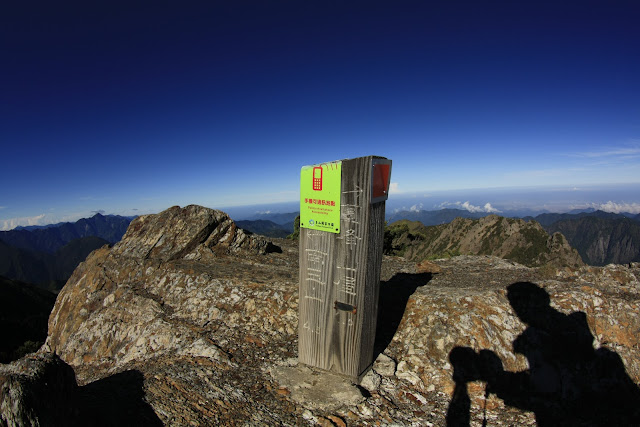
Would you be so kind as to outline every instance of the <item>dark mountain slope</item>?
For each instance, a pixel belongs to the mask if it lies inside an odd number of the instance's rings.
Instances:
[[[624,218],[611,219],[588,216],[575,219],[558,221],[544,228],[550,233],[560,232],[564,235],[572,246],[577,249],[584,261],[588,264],[602,266],[610,263],[623,264],[631,262],[640,261],[640,223],[632,219]]]
[[[73,240],[52,254],[16,248],[0,241],[0,274],[8,278],[34,284],[49,290],[57,290],[61,288],[80,262],[84,261],[91,252],[109,243],[110,242],[98,237],[90,236]]]
[[[51,266],[53,263],[53,255],[40,252],[34,252],[14,247],[7,244],[0,240],[0,275],[13,279],[48,287],[52,278]]]
[[[73,240],[56,252],[54,258],[54,273],[57,280],[62,282],[60,288],[71,275],[79,263],[84,261],[91,252],[111,243],[102,238],[94,236],[89,236]]]
[[[8,279],[0,275],[0,364],[20,358],[25,352],[34,351],[45,341],[47,334],[47,323],[49,315],[55,303],[56,295],[52,293],[29,284]]]

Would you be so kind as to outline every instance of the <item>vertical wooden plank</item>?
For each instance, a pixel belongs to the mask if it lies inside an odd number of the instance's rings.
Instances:
[[[373,346],[375,338],[384,224],[384,201],[371,205],[372,160],[377,157],[369,156],[342,161],[340,233],[337,234],[301,228],[300,241],[300,303],[299,334],[299,362],[357,378],[373,363]]]
[[[300,249],[299,260],[300,264],[299,339],[299,362],[329,370],[326,342],[331,333],[332,309],[330,302],[333,292],[333,271],[336,234],[300,228]]]
[[[366,311],[364,304],[367,293],[367,264],[368,243],[370,188],[370,157],[343,161],[341,208],[341,230],[336,262],[339,287],[335,296],[337,301],[355,307],[355,312],[338,310],[333,314],[341,320],[335,326],[334,336],[338,339],[330,347],[339,372],[354,377],[359,376],[363,328],[365,327]]]
[[[365,328],[362,332],[362,341],[360,359],[359,376],[373,363],[373,353],[377,324],[378,306],[384,235],[385,202],[379,202],[371,206],[369,218],[369,226],[367,262],[367,276],[366,281],[367,287],[365,295],[364,308],[365,317],[363,321]]]

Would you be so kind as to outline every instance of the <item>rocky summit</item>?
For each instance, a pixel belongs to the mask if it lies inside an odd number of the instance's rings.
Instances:
[[[0,367],[0,425],[355,425],[638,425],[640,421],[640,317],[640,264],[593,267],[530,267],[492,256],[461,256],[419,263],[390,255],[383,258],[375,362],[359,384],[297,363],[298,243],[279,238],[270,243],[237,227],[225,213],[190,205],[136,218],[119,244],[94,251],[76,270],[60,293],[50,317],[47,342],[37,353]]]

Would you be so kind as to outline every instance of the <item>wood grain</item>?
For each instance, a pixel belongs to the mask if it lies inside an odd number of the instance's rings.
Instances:
[[[373,362],[373,346],[375,339],[384,226],[385,202],[371,204],[371,184],[372,160],[379,157],[370,156],[342,161],[340,234],[300,228],[299,361],[305,364],[349,376],[357,379]]]

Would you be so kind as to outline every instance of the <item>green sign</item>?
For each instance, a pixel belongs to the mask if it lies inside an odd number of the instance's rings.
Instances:
[[[300,226],[304,228],[335,233],[340,233],[340,207],[341,185],[341,161],[325,163],[319,165],[307,166],[302,167],[301,171],[300,194]]]

